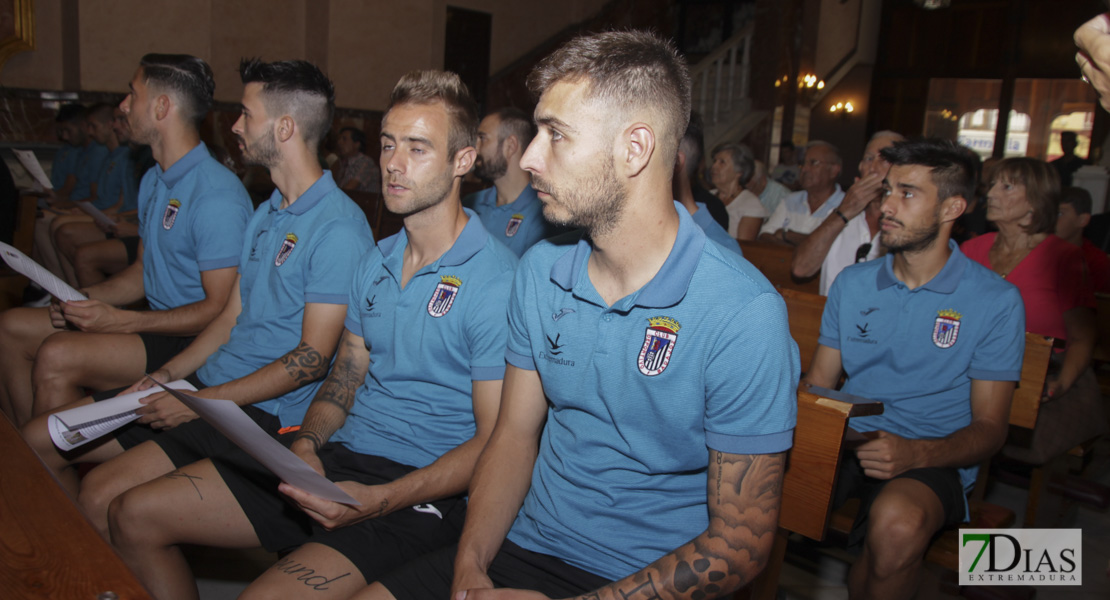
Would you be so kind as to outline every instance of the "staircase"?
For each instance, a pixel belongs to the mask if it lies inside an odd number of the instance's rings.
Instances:
[[[704,135],[707,152],[724,141],[740,141],[770,113],[766,110],[752,111],[750,94],[751,64],[751,52],[754,24],[749,22],[746,26],[690,69],[692,88],[692,109],[701,114],[705,127]]]

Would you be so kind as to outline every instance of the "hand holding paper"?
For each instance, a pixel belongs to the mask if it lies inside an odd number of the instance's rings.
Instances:
[[[175,390],[159,382],[159,386],[171,394],[284,481],[323,499],[356,506],[361,504],[338,486],[324,477],[263,430],[238,406],[231,401],[200,398]]]
[[[136,410],[142,407],[141,399],[160,390],[155,389],[121,394],[106,400],[52,414],[48,419],[48,429],[55,446],[64,451],[71,450],[112,431],[138,418]],[[195,391],[195,387],[182,379],[166,384],[171,387]]]
[[[46,190],[53,190],[52,184],[49,178],[46,174],[37,158],[32,151],[26,150],[12,150],[19,161],[32,177],[37,184]]]

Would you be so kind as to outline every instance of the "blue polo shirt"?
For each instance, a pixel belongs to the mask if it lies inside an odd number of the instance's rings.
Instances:
[[[63,144],[56,152],[52,161],[50,179],[52,185],[55,190],[61,189],[64,185],[66,180],[70,174],[76,175],[77,164],[81,154],[82,149],[69,144]]]
[[[672,251],[658,273],[643,288],[607,307],[587,275],[591,244],[568,234],[536,244],[518,267],[510,302],[507,362],[519,368],[538,371],[550,405],[529,490],[508,538],[527,549],[555,556],[575,566],[610,579],[618,579],[640,569],[704,531],[708,525],[706,492],[709,449],[738,454],[778,453],[792,447],[800,354],[789,333],[785,303],[769,282],[748,262],[708,240],[686,210],[678,210],[680,224]]]
[[[121,145],[109,153],[99,177],[97,197],[93,204],[96,208],[103,210],[113,206],[120,202],[121,196],[126,196],[125,191],[129,181],[133,181],[130,157],[130,149],[125,145]],[[126,210],[121,206],[121,210]]]
[[[106,147],[98,142],[93,141],[79,151],[75,172],[76,178],[76,184],[70,195],[70,199],[75,201],[88,199],[91,194],[91,184],[99,181],[102,172],[107,162],[109,153]]]
[[[311,303],[346,305],[352,279],[361,256],[373,246],[373,238],[363,211],[338,188],[329,171],[325,173],[290,206],[281,210],[282,194],[278,189],[256,210],[248,225],[239,265],[242,310],[227,342],[211,355],[197,374],[206,385],[217,385],[243,377],[275,361],[298,345],[301,339],[305,305]],[[278,417],[283,426],[300,424],[311,400],[320,384],[321,380],[254,405]]]
[[[700,227],[709,239],[742,256],[742,251],[738,241],[729,234],[712,216],[709,212],[704,203],[695,202],[698,209],[692,216],[694,223]],[[685,210],[680,204],[676,201],[676,206]]]
[[[490,235],[505,245],[519,257],[537,242],[558,233],[557,228],[546,221],[542,213],[542,204],[532,186],[528,184],[513,202],[497,207],[497,187],[491,187],[469,195],[463,200],[464,205],[474,210],[479,216]]]
[[[850,426],[859,431],[885,430],[910,439],[942,438],[971,423],[971,380],[1019,381],[1024,351],[1024,307],[1017,288],[967,257],[950,241],[951,255],[942,270],[928,283],[910,291],[892,272],[893,256],[846,267],[833,283],[823,314],[819,344],[839,350],[848,379],[842,391],[884,402],[883,415],[853,418]],[[961,480],[969,491],[975,480],[977,464],[960,469]]]
[[[420,469],[474,436],[475,428],[472,399],[472,381],[502,380],[505,367],[506,311],[516,256],[488,234],[479,218],[467,209],[469,220],[451,248],[433,263],[422,268],[401,288],[403,254],[408,243],[405,230],[380,242],[378,248],[364,256],[350,289],[346,328],[363,339],[370,352],[370,366],[347,421],[331,438],[356,452],[385,458]]]
[[[200,275],[204,271],[237,266],[243,246],[243,235],[252,210],[250,199],[238,178],[209,154],[202,141],[165,171],[157,164],[145,174],[139,188],[139,229],[144,248],[143,275],[145,295],[152,309],[164,310],[200,301],[205,298]]]

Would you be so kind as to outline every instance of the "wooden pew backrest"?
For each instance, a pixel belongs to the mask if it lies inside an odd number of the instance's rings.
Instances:
[[[1014,393],[1009,424],[1032,430],[1035,424],[1047,375],[1049,362],[1053,349],[1054,339],[1026,332],[1025,349],[1020,382]]]
[[[771,283],[780,288],[797,290],[814,294],[819,293],[819,274],[804,280],[796,280],[791,273],[791,263],[794,250],[794,246],[755,241],[740,241],[744,258],[758,268]]]
[[[803,372],[807,371],[811,364],[813,355],[818,345],[821,321],[826,301],[825,296],[788,289],[779,289],[787,305],[790,332],[799,347],[801,368]]]

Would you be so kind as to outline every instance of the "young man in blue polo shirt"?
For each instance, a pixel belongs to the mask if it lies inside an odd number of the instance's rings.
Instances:
[[[333,84],[314,66],[304,61],[265,63],[244,60],[240,72],[245,85],[242,114],[231,130],[239,139],[245,161],[268,168],[277,187],[269,201],[260,205],[246,229],[235,291],[225,310],[188,347],[151,375],[162,382],[185,378],[201,389],[199,396],[232,400],[243,406],[250,416],[271,432],[299,424],[334,355],[346,312],[348,283],[362,254],[374,245],[363,211],[341,192],[316,159],[317,146],[330,127],[334,110]],[[139,421],[117,432],[110,441],[83,452],[60,454],[49,441],[45,415],[27,427],[29,439],[60,480],[76,487],[75,462],[105,462],[81,480],[79,501],[89,518],[106,533],[108,504],[119,492],[231,447],[232,443],[168,394],[157,394],[149,398]],[[147,389],[154,384],[144,377],[132,389]]]
[[[870,439],[855,449],[855,460],[847,457],[838,490],[839,497],[860,496],[862,505],[852,536],[853,544],[863,543],[863,551],[849,572],[849,594],[855,598],[909,598],[917,588],[918,570],[932,536],[943,527],[960,523],[966,518],[965,494],[973,485],[978,464],[1001,448],[1007,434],[1012,392],[1020,376],[1024,346],[1024,309],[1018,290],[990,271],[966,258],[949,238],[953,222],[964,212],[967,198],[976,190],[977,159],[966,149],[946,140],[900,141],[880,153],[892,165],[884,181],[880,241],[888,253],[884,259],[846,267],[832,285],[823,316],[819,345],[804,383],[832,389],[843,373],[847,374],[846,392],[884,402],[883,415],[852,419],[850,426]]]
[[[85,289],[88,300],[64,303],[55,300],[50,309],[13,309],[0,316],[0,408],[21,425],[36,415],[83,398],[83,388],[103,390],[131,384],[144,374],[155,370],[184,347],[224,309],[234,284],[244,231],[252,210],[249,196],[235,175],[212,158],[199,136],[198,127],[213,102],[214,81],[207,63],[189,55],[144,55],[121,107],[128,115],[134,140],[150,144],[158,166],[145,173],[138,196],[142,244],[137,261],[110,279]],[[151,310],[118,309],[145,299]],[[32,375],[34,379],[34,405],[32,409]]]
[[[463,198],[463,204],[477,213],[490,235],[504,244],[519,257],[537,242],[560,232],[545,219],[542,212],[542,206],[531,183],[531,175],[520,167],[520,159],[535,134],[535,126],[527,114],[517,108],[507,107],[486,116],[479,125],[475,174],[484,181],[491,182],[493,186]]]
[[[404,229],[365,255],[350,286],[345,326],[332,370],[315,396],[298,431],[282,438],[300,457],[360,501],[360,506],[337,505],[282,483],[239,450],[193,464],[124,493],[111,505],[111,538],[127,564],[158,598],[195,598],[193,579],[176,545],[187,543],[294,551],[263,574],[242,596],[346,598],[398,564],[457,539],[466,503],[463,497],[476,459],[497,419],[508,327],[506,309],[516,257],[485,230],[479,218],[461,206],[458,187],[473,164],[477,109],[457,74],[423,70],[405,75],[394,89],[381,131],[384,201],[390,211],[404,216]],[[290,507],[290,497],[304,512]]]
[[[515,277],[509,311],[510,331],[501,415],[473,478],[465,530],[458,546],[406,565],[369,588],[365,597],[480,598],[491,587],[529,588],[554,597],[586,595],[593,598],[721,597],[750,581],[763,566],[777,525],[781,481],[795,421],[798,350],[789,335],[784,302],[765,278],[739,256],[709,241],[684,208],[672,200],[671,182],[677,147],[689,115],[689,81],[686,66],[670,44],[643,32],[613,32],[575,39],[540,63],[529,79],[530,88],[541,94],[535,115],[540,131],[523,157],[550,221],[585,228],[585,234],[562,236],[539,243],[524,257]]]

